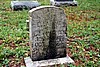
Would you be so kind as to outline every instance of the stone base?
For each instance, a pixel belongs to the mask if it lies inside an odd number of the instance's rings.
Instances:
[[[48,67],[53,66],[55,67],[55,65],[61,64],[65,64],[74,63],[74,62],[71,58],[67,56],[68,57],[54,59],[43,60],[39,61],[32,61],[30,57],[27,57],[23,60],[25,60],[26,67],[47,67],[50,66]]]

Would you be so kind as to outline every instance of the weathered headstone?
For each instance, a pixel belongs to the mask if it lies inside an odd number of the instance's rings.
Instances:
[[[10,5],[12,10],[17,10],[28,9],[32,9],[32,8],[40,6],[40,3],[38,1],[26,0],[13,0],[12,2],[11,0],[11,5]]]
[[[57,7],[51,6],[42,6],[37,8],[36,8],[29,11],[30,17],[29,23],[30,37],[31,58],[34,61],[38,61],[42,60],[54,59],[56,59],[51,62],[53,62],[55,63],[56,61],[58,65],[59,62],[60,61],[62,61],[62,59],[59,59],[59,61],[58,60],[58,58],[60,58],[66,57],[66,27],[67,23],[66,20],[66,16],[63,9]],[[49,63],[52,61],[50,60],[49,61],[45,61],[46,64]],[[40,63],[42,63],[41,61]],[[52,64],[54,63],[52,63],[50,63]]]
[[[63,10],[61,8],[53,7],[41,7],[43,8],[39,8],[34,10],[34,9],[30,11],[30,33],[31,49],[31,56],[32,60],[38,61],[37,60],[51,59],[63,57],[67,56],[66,55],[66,24],[67,26],[66,22],[67,24],[66,19],[66,15],[65,15]]]

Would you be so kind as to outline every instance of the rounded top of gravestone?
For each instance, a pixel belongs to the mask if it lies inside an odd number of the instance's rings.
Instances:
[[[55,8],[63,10],[62,8],[53,6],[41,6],[34,8],[29,11],[30,14],[35,11],[45,8]]]
[[[30,13],[39,9],[46,8],[55,7],[53,8],[57,8],[59,7],[51,6],[39,6],[39,7],[31,9],[29,12]]]

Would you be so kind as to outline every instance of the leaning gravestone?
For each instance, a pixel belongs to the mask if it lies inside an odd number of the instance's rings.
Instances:
[[[42,7],[38,7],[33,9],[29,11],[30,17],[29,23],[30,37],[30,45],[31,57],[32,61],[36,61],[34,62],[33,63],[34,66],[32,67],[38,67],[45,66],[49,65],[58,64],[62,62],[70,62],[70,59],[72,63],[73,62],[68,56],[66,59],[66,27],[67,23],[66,20],[66,16],[63,9],[57,7],[51,6],[40,6]],[[27,60],[26,64],[28,62]],[[31,65],[30,63],[29,65]],[[43,60],[45,61],[42,61]],[[37,62],[38,61],[40,62]]]

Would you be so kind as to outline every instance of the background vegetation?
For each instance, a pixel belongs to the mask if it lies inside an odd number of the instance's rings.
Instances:
[[[66,30],[68,36],[67,45],[68,46],[66,50],[67,50],[68,55],[75,61],[75,64],[71,64],[68,66],[73,67],[100,67],[100,0],[77,0],[78,2],[78,6],[76,7],[71,6],[65,7],[62,8],[65,10],[68,25],[67,28],[67,32]],[[4,1],[5,0],[0,0],[0,67],[23,67],[25,66],[23,58],[28,56],[30,55],[29,48],[29,33],[27,30],[27,26],[26,21],[28,18],[28,10],[18,11],[12,11],[10,8],[10,0]],[[37,0],[43,5],[49,5],[49,0]]]

